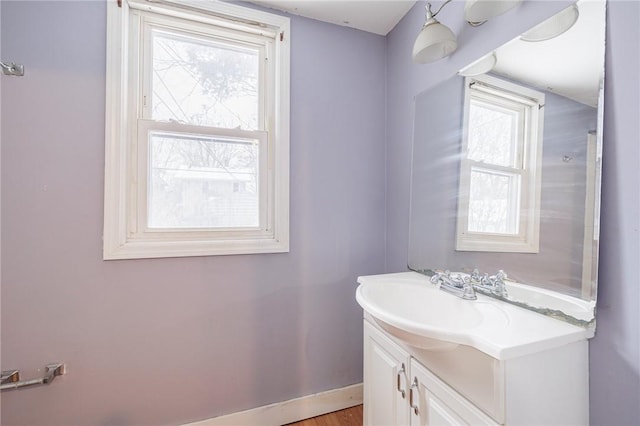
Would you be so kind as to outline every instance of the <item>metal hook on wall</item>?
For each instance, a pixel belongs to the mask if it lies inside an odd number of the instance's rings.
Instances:
[[[46,364],[44,377],[30,380],[20,380],[20,370],[14,370],[2,371],[2,376],[0,382],[0,390],[11,390],[34,385],[49,384],[58,376],[66,374],[66,364],[62,363]]]
[[[0,68],[2,72],[4,75],[13,76],[23,76],[24,74],[24,65],[18,64],[12,63],[14,62],[8,63],[0,62]]]

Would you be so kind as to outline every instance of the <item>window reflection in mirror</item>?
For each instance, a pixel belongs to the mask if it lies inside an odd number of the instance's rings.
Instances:
[[[544,116],[544,93],[490,76],[469,77],[465,81],[465,96],[462,150],[456,243],[456,251],[494,251],[532,253],[538,252],[542,137]]]

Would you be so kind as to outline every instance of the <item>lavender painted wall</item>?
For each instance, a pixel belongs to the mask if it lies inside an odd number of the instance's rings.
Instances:
[[[26,376],[36,376],[38,367],[58,359],[69,363],[69,375],[49,386],[2,394],[3,425],[81,425],[174,424],[201,419],[361,381],[361,311],[352,298],[357,274],[405,270],[407,261],[409,193],[413,96],[450,76],[454,71],[571,3],[567,1],[550,2],[525,1],[518,9],[474,29],[462,22],[462,1],[449,4],[439,17],[459,34],[460,49],[450,58],[424,67],[411,64],[411,46],[424,17],[420,2],[386,39],[295,17],[292,46],[292,249],[290,254],[103,262],[101,258],[105,19],[104,4],[88,2],[1,2],[2,59],[26,63],[28,75],[21,79],[2,78],[2,366],[23,368]],[[637,396],[640,392],[639,289],[636,268],[639,259],[638,124],[639,3],[615,0],[609,6],[605,132],[605,164],[598,334],[591,344],[592,424],[637,424],[640,417]],[[385,105],[387,143],[385,152]]]
[[[640,8],[640,2],[614,0],[609,3],[608,15],[606,65],[602,205],[599,285],[597,313],[597,335],[590,345],[591,422],[595,425],[640,425],[640,311],[640,280],[638,272],[640,261],[640,122]]]
[[[2,368],[21,368],[27,378],[42,374],[35,370],[52,361],[66,361],[70,373],[49,386],[2,393],[2,425],[154,425],[186,423],[360,382],[362,378],[362,313],[353,296],[358,275],[384,271],[385,38],[302,18],[292,18],[291,119],[291,253],[283,254],[102,262],[103,185],[105,86],[105,4],[101,2],[28,2],[2,2],[2,59],[26,64],[25,78],[2,78]]]
[[[590,343],[590,360],[591,423],[595,425],[636,425],[640,423],[640,408],[637,402],[640,391],[640,287],[638,280],[637,266],[640,261],[640,190],[640,171],[637,166],[640,161],[639,123],[640,105],[640,86],[637,77],[640,73],[640,3],[634,1],[612,0],[608,3],[604,139],[604,163],[599,283],[598,326],[597,335]],[[411,64],[411,48],[417,32],[423,22],[423,3],[418,3],[387,37],[387,136],[387,238],[386,267],[388,272],[405,271],[407,262],[409,189],[411,156],[413,96],[453,75],[456,70],[558,11],[571,2],[565,1],[525,1],[520,7],[477,28],[471,28],[462,21],[463,2],[453,2],[444,9],[438,18],[458,34],[459,50],[449,58],[433,64],[419,66]]]

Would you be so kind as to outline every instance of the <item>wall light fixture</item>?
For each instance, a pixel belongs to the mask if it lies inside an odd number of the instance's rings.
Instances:
[[[434,18],[450,0],[446,0],[436,12],[432,12],[430,2],[426,7],[426,14],[425,23],[414,44],[412,56],[414,63],[422,64],[436,61],[449,55],[457,49],[457,42],[455,34],[447,27]]]
[[[456,35],[446,26],[440,23],[435,17],[450,0],[446,0],[434,13],[431,9],[431,3],[427,3],[425,22],[415,41],[412,55],[414,63],[421,64],[433,62],[448,56],[457,49],[457,42]],[[464,11],[465,20],[472,26],[480,25],[490,19],[504,13],[520,4],[523,0],[466,0]],[[491,60],[495,64],[495,56],[487,58],[485,63],[479,65],[490,66]]]
[[[578,6],[574,4],[535,27],[523,34],[520,38],[522,41],[535,42],[548,40],[558,36],[569,30],[576,22],[579,16],[579,11]]]

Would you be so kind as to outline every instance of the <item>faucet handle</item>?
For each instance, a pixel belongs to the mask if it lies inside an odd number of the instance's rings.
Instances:
[[[464,282],[463,287],[463,293],[462,298],[468,300],[476,300],[477,298],[474,287],[473,286],[470,281],[467,276],[467,278]]]
[[[470,276],[473,281],[480,281],[481,277],[482,277],[479,270],[476,268],[474,268]]]
[[[497,281],[494,290],[491,292],[497,296],[505,298],[509,297],[508,296],[508,292],[505,283],[502,281]]]
[[[484,273],[480,279],[481,284],[486,285],[492,285],[491,278],[488,273]]]
[[[504,281],[507,277],[506,273],[500,269],[495,277],[494,283],[494,287],[492,291],[497,296],[505,298],[509,296],[508,295],[506,285]]]

